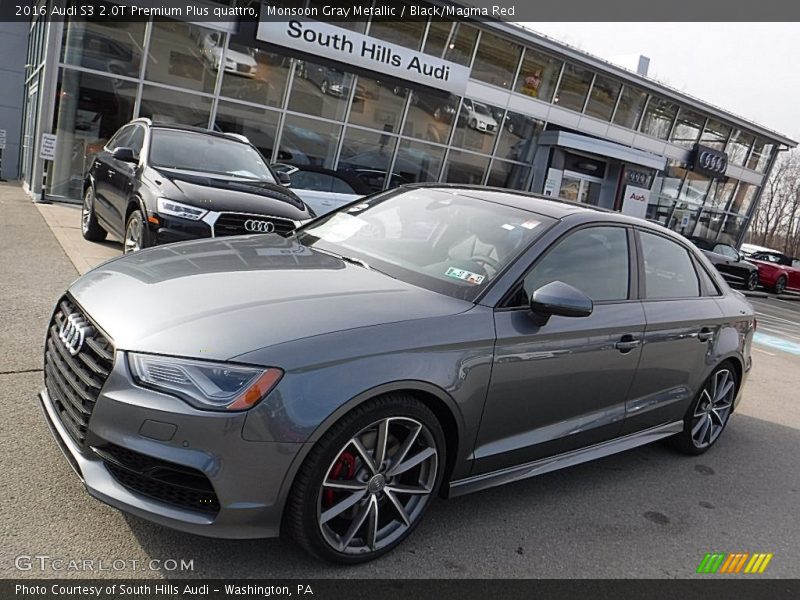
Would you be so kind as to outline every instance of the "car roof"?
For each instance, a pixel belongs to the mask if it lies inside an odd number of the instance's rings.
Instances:
[[[207,135],[229,140],[233,140],[250,144],[246,137],[239,134],[215,131],[201,127],[181,124],[161,121],[156,121],[146,118],[138,118],[131,121],[130,124],[137,123],[143,124],[155,129],[167,129]]]

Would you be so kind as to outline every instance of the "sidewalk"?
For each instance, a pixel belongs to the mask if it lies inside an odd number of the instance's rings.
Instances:
[[[57,241],[39,211],[17,182],[0,183],[0,320],[3,324],[3,334],[0,338],[0,375],[20,373],[41,370],[44,335],[54,304],[70,283],[78,277],[78,272]]]
[[[81,235],[81,206],[76,204],[53,203],[51,204],[34,204],[42,216],[66,254],[80,274],[84,274],[102,262],[120,255],[122,250],[121,243],[114,241],[108,241],[100,243],[86,241]]]

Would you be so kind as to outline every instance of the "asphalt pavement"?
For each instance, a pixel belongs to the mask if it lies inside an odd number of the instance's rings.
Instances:
[[[52,304],[78,273],[37,208],[12,184],[0,184],[0,345],[0,452],[3,500],[0,504],[0,577],[266,577],[465,578],[470,577],[553,578],[700,577],[695,570],[707,552],[767,552],[775,554],[763,577],[797,577],[800,564],[800,461],[796,460],[800,442],[800,356],[759,344],[743,402],[718,444],[704,456],[690,458],[675,453],[659,443],[533,479],[434,504],[415,534],[392,554],[366,565],[348,568],[333,567],[309,558],[290,542],[282,540],[220,541],[179,533],[124,514],[89,497],[52,440],[39,411],[36,394],[42,384],[41,361],[43,335]],[[760,332],[770,327],[787,336],[797,331],[779,319],[797,322],[793,309],[767,299],[753,301],[759,312]],[[147,570],[149,561],[192,561],[193,571]],[[91,571],[54,570],[51,559],[90,561]],[[38,563],[24,558],[37,555],[51,557]]]

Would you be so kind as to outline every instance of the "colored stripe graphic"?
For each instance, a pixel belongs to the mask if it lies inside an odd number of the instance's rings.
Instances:
[[[743,572],[747,574],[759,574],[763,573],[774,555],[771,553],[707,553],[697,568],[696,572],[704,574],[737,574]]]

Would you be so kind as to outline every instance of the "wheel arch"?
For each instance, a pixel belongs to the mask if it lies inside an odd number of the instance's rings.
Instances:
[[[449,479],[458,462],[464,444],[464,425],[463,418],[454,399],[443,389],[431,383],[415,380],[402,380],[384,384],[365,390],[341,406],[325,419],[307,439],[302,449],[295,458],[281,486],[280,501],[282,505],[281,512],[285,515],[287,499],[298,472],[314,446],[325,433],[345,415],[369,400],[390,393],[408,393],[432,411],[442,427],[446,445],[446,459],[442,485],[440,489],[440,495],[446,495],[446,491],[449,487]]]

